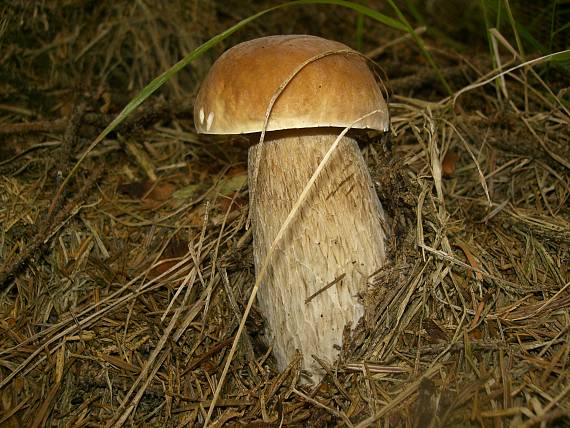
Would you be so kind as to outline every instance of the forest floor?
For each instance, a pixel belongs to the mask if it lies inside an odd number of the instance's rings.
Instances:
[[[335,5],[302,5],[272,12],[249,24],[196,59],[166,83],[88,152],[87,148],[146,84],[212,37],[275,2],[211,1],[83,1],[75,2],[11,2],[0,15],[0,426],[202,426],[214,401],[210,426],[291,427],[357,426],[471,427],[570,426],[570,81],[569,64],[539,58],[544,54],[522,51],[508,24],[490,33],[489,45],[479,5],[458,8],[462,2],[450,1],[447,11],[422,10],[416,30],[449,87],[449,91],[411,36]],[[361,145],[390,224],[389,263],[369,278],[367,291],[361,296],[366,315],[343,344],[341,356],[318,386],[300,383],[299,358],[280,374],[263,338],[263,317],[254,305],[225,379],[221,376],[255,280],[251,233],[248,229],[247,139],[197,135],[192,117],[195,92],[213,61],[226,49],[239,42],[264,35],[304,33],[337,40],[363,52],[384,69],[391,92],[391,138],[370,134]],[[386,2],[372,1],[367,5],[396,18]]]

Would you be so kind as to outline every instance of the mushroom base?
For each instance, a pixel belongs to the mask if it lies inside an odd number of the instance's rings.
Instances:
[[[267,335],[280,371],[286,368],[298,349],[303,354],[302,367],[319,380],[325,372],[312,356],[317,356],[330,364],[337,359],[342,342],[345,327],[354,328],[364,313],[358,295],[366,288],[368,276],[384,265],[386,228],[384,214],[365,163],[355,139],[344,137],[313,186],[271,258],[270,266],[258,292],[258,303],[267,323]],[[311,176],[338,135],[329,131],[313,130],[312,134],[305,131],[288,136],[285,132],[269,134],[263,147],[254,200],[250,201],[254,243],[254,256],[256,272],[260,270],[269,249],[278,232]],[[251,178],[259,146],[253,146],[249,153],[249,174]]]

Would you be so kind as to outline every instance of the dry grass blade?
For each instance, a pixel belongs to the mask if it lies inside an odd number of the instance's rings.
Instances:
[[[570,54],[570,49],[546,55],[534,59],[526,61],[521,64],[511,67],[506,70],[495,73],[489,78],[485,78],[480,81],[467,86],[456,92],[452,95],[453,104],[455,104],[458,97],[467,92],[488,84],[494,81],[495,79],[500,78],[522,68],[554,59],[562,55]],[[560,106],[570,119],[570,112],[562,102],[559,102]]]

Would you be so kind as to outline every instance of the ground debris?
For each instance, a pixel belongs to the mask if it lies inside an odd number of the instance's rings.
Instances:
[[[350,12],[329,13],[317,7],[292,8],[249,26],[193,63],[137,110],[87,156],[65,188],[60,186],[88,145],[142,87],[210,37],[259,10],[261,5],[234,0],[204,7],[201,2],[85,2],[85,8],[47,2],[12,2],[0,17],[0,112],[0,362],[1,426],[198,426],[204,423],[254,281],[251,231],[247,229],[247,139],[197,136],[192,123],[193,94],[212,60],[233,42],[275,32],[315,33],[352,44],[355,18]],[[343,344],[341,358],[335,363],[320,361],[327,374],[321,384],[311,387],[301,383],[300,356],[279,374],[265,340],[263,317],[254,306],[209,426],[249,427],[402,426],[537,426],[555,422],[566,427],[570,417],[570,149],[567,92],[570,82],[556,67],[527,66],[483,85],[496,66],[488,53],[465,57],[428,33],[428,45],[457,96],[449,96],[440,85],[438,73],[420,58],[412,38],[380,26],[363,35],[363,51],[374,52],[392,80],[392,128],[390,138],[365,135],[361,144],[388,219],[390,263],[370,277],[368,291],[361,296],[366,315]]]

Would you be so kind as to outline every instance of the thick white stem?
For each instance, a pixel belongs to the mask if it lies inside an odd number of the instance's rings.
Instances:
[[[267,329],[279,369],[285,369],[298,348],[303,354],[303,367],[319,379],[323,372],[312,357],[313,353],[331,363],[335,360],[342,342],[344,328],[350,322],[353,328],[364,313],[357,295],[365,289],[368,275],[384,265],[385,259],[385,232],[384,215],[363,158],[355,140],[345,136],[316,181],[306,201],[286,232],[270,262],[270,267],[258,293],[259,306],[267,322]],[[276,235],[303,189],[336,137],[333,131],[320,131],[310,134],[305,131],[296,133],[281,132],[270,135],[264,144],[258,174],[255,199],[251,201],[255,267],[258,272]],[[249,154],[250,178],[259,147],[253,145]],[[333,286],[326,287],[337,279]]]

